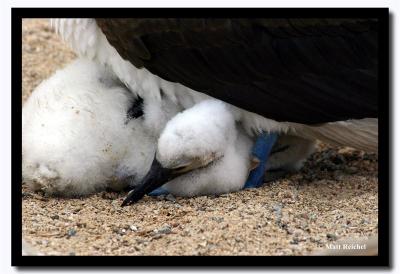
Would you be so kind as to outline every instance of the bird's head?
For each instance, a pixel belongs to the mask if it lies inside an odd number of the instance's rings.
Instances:
[[[216,100],[207,100],[189,109],[176,115],[166,126],[159,138],[156,153],[152,164],[150,170],[137,188],[128,195],[123,204],[124,205],[137,201],[147,194],[175,178],[196,170],[206,167],[223,157],[228,147],[233,144],[236,139],[237,135],[234,118],[227,108],[225,104]]]

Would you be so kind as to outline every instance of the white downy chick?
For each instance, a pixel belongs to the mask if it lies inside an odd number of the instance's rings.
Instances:
[[[135,105],[137,98],[130,92],[105,68],[96,63],[83,59],[79,59],[56,73],[37,87],[23,107],[22,120],[22,160],[23,179],[31,187],[36,190],[40,189],[50,194],[55,194],[65,196],[84,195],[110,187],[120,189],[127,185],[139,182],[148,170],[154,155],[156,139],[145,130],[142,119],[127,117],[128,110]]]

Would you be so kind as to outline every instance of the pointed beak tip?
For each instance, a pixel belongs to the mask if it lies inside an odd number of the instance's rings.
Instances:
[[[128,201],[126,199],[122,202],[121,207],[124,207],[128,205]]]
[[[135,203],[139,200],[135,200],[133,197],[133,192],[130,192],[128,195],[123,201],[121,205],[121,207],[124,207]]]
[[[130,192],[123,202],[122,201],[121,207],[135,203],[141,199],[145,195],[160,187],[169,181],[177,176],[172,174],[172,169],[163,168],[156,158],[154,158],[153,162],[149,171],[140,184],[140,185]]]
[[[129,191],[128,195],[126,196],[121,204],[121,207],[124,207],[132,203],[132,197],[134,190],[130,190],[132,191]]]

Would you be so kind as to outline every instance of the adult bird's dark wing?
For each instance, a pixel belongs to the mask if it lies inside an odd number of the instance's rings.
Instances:
[[[112,46],[114,46],[121,56],[139,68],[144,67],[167,81],[178,82],[197,91],[202,92],[244,109],[274,120],[313,124],[341,120],[377,117],[378,107],[377,62],[378,48],[377,19],[185,19],[165,18],[159,19],[95,19]]]

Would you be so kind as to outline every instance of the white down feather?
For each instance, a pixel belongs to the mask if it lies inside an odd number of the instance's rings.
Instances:
[[[23,107],[22,116],[22,156],[23,178],[33,189],[41,189],[52,194],[60,194],[64,196],[88,194],[108,187],[121,188],[126,185],[125,179],[135,185],[147,172],[154,156],[156,139],[145,130],[142,119],[131,119],[126,124],[127,118],[126,113],[135,98],[119,81],[113,78],[111,73],[104,68],[88,60],[80,59],[56,73],[37,87]]]

